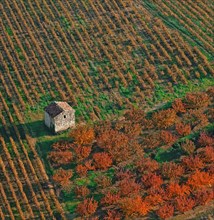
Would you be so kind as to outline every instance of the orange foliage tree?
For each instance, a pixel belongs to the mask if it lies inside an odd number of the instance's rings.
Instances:
[[[173,162],[166,162],[162,164],[161,171],[162,176],[170,179],[177,179],[175,178],[182,176],[184,172],[184,168],[180,165],[177,164]]]
[[[196,202],[199,205],[204,205],[210,202],[214,197],[214,193],[212,189],[211,190],[205,189],[200,189],[200,190],[195,192],[194,194]]]
[[[125,119],[131,121],[133,123],[142,123],[144,121],[145,117],[145,112],[143,110],[139,109],[131,108],[133,109],[131,109],[127,111],[126,112],[124,115]]]
[[[203,162],[208,163],[213,163],[214,161],[214,151],[213,147],[209,146],[205,146],[207,147],[204,147],[200,153],[200,157]]]
[[[88,217],[95,213],[97,209],[98,205],[98,202],[92,198],[87,198],[89,199],[84,199],[83,202],[79,203],[77,206],[76,210],[79,215],[83,216]]]
[[[77,145],[78,146],[74,147],[75,157],[77,161],[81,161],[89,156],[91,152],[91,146],[87,146]]]
[[[70,151],[53,151],[48,154],[48,159],[52,162],[53,166],[57,166],[64,165],[71,163],[73,159],[73,153]]]
[[[204,163],[203,162],[200,158],[199,156],[194,156],[196,157],[185,157],[182,159],[182,163],[184,164],[187,169],[192,170],[200,169],[204,167]]]
[[[150,207],[148,203],[142,200],[143,199],[139,196],[135,196],[137,197],[127,197],[120,200],[119,205],[122,210],[126,216],[141,215],[146,215],[150,209]]]
[[[175,99],[172,104],[172,108],[178,113],[182,113],[186,112],[185,106],[184,105],[181,99],[179,98],[177,99]]]
[[[97,186],[97,187],[104,188],[105,188],[111,185],[112,183],[112,181],[110,177],[104,175],[100,175],[100,176],[95,177],[94,181],[96,182]]]
[[[72,170],[65,170],[61,168],[59,169],[58,169],[56,173],[52,176],[53,181],[62,186],[65,186],[69,184],[70,180],[70,179],[73,175],[73,174]]]
[[[209,97],[206,93],[202,92],[200,93],[190,93],[185,96],[184,103],[186,108],[199,108],[206,107],[208,106],[210,102],[210,98]]]
[[[120,192],[121,196],[125,196],[129,195],[138,194],[140,190],[141,186],[137,183],[136,183],[134,179],[125,179],[127,178],[124,179],[120,181],[118,186],[119,190],[119,194]]]
[[[166,144],[173,144],[176,140],[177,138],[169,131],[162,130],[160,133],[160,137],[163,143]]]
[[[115,204],[119,201],[120,197],[120,194],[119,193],[107,192],[103,198],[101,200],[101,204],[107,205],[111,205]]]
[[[105,153],[106,152],[102,152],[100,153],[95,153],[93,156],[93,157],[95,168],[100,169],[106,170],[108,168],[112,165],[112,160],[109,154]]]
[[[72,137],[74,139],[75,143],[82,145],[86,145],[90,144],[94,141],[95,137],[95,133],[93,128],[88,126],[80,126],[74,129],[70,132],[70,137]]]
[[[195,205],[195,201],[191,198],[186,197],[188,196],[181,196],[177,198],[176,199],[176,209],[182,213],[187,212],[185,211],[191,210]]]
[[[138,172],[143,173],[148,173],[153,172],[157,170],[158,170],[159,166],[158,162],[156,160],[152,160],[152,159],[148,157],[149,158],[143,158],[137,161],[136,162],[136,167],[138,171]]]
[[[168,198],[170,198],[180,196],[189,195],[190,193],[190,187],[188,185],[182,184],[184,185],[179,185],[178,183],[172,182],[168,184],[166,190]]]
[[[177,115],[176,117],[176,111],[173,109],[168,109],[166,110],[161,110],[157,112],[153,113],[152,118],[154,125],[158,128],[167,128],[171,126],[175,123]]]
[[[152,173],[148,173],[148,174],[143,175],[141,179],[141,182],[142,180],[144,186],[147,188],[153,187],[154,188],[158,187],[163,184],[163,181],[161,177],[157,175]]]
[[[159,204],[162,204],[164,201],[163,197],[161,197],[163,196],[157,193],[154,193],[151,195],[146,196],[145,201],[147,201],[151,206],[155,206]]]
[[[85,166],[81,164],[78,164],[76,167],[76,171],[79,176],[86,176],[87,174],[88,168]]]
[[[78,175],[82,176],[86,176],[88,170],[93,170],[96,168],[92,165],[92,161],[90,160],[86,160],[84,164],[78,164],[76,167],[76,171]]]
[[[172,217],[174,213],[174,206],[170,204],[165,204],[159,208],[156,212],[157,215],[162,219],[166,219]]]
[[[194,142],[190,140],[187,140],[181,144],[181,147],[183,151],[190,155],[193,154],[194,150],[195,150],[195,146]]]
[[[211,137],[204,132],[203,132],[201,133],[200,134],[200,138],[199,136],[198,144],[203,147],[206,146],[213,146],[214,144],[214,138],[212,137]]]
[[[112,210],[108,210],[106,215],[104,216],[104,220],[121,220],[122,218],[122,213],[118,212],[120,211]]]
[[[185,136],[190,134],[191,132],[191,126],[188,124],[184,124],[180,122],[176,124],[175,128],[178,134],[182,136]]]
[[[120,162],[126,159],[134,152],[132,148],[131,150],[131,145],[129,145],[129,140],[128,136],[123,133],[116,130],[110,129],[109,129],[100,133],[97,138],[97,145],[104,150],[109,153],[113,160],[117,161],[115,162]]]
[[[199,188],[207,186],[210,187],[211,187],[213,183],[214,185],[214,176],[210,174],[203,171],[196,170],[193,174],[189,176],[187,183],[189,185],[195,189],[195,188]]]
[[[86,197],[90,192],[90,190],[85,186],[77,186],[74,191],[77,197],[79,198]]]

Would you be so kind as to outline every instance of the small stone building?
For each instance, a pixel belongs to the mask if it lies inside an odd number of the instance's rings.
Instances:
[[[45,111],[44,120],[45,118],[45,125],[49,128],[56,133],[67,129],[75,126],[75,111],[68,103],[64,102],[57,102],[55,101],[49,105],[44,109]]]

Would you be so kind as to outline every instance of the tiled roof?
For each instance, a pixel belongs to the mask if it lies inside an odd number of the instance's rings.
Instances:
[[[73,109],[68,103],[64,102],[54,102],[52,103],[45,108],[44,110],[53,118],[60,114],[60,113],[64,111],[73,110]]]

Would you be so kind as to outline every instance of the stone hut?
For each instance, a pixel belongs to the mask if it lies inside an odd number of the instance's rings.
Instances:
[[[45,107],[45,116],[44,114],[45,125],[49,128],[56,133],[62,131],[66,130],[71,127],[74,127],[75,125],[75,111],[68,103],[64,102],[56,102],[56,101]]]

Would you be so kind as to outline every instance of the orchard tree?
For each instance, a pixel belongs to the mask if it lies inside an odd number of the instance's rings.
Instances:
[[[87,196],[88,194],[89,196],[90,190],[85,186],[77,186],[74,191],[78,199],[79,198],[83,198]]]
[[[92,198],[86,198],[88,199],[84,199],[81,203],[80,202],[77,206],[76,210],[78,214],[85,217],[89,217],[90,216],[96,212],[98,206],[98,202]]]
[[[160,129],[161,128],[165,129],[166,128],[167,128],[171,126],[175,123],[177,115],[176,117],[176,111],[173,109],[168,109],[166,110],[161,110],[153,113],[152,118],[153,122],[156,127]]]
[[[175,179],[183,175],[184,174],[184,170],[183,166],[180,165],[173,162],[166,162],[162,164],[161,171],[162,176],[170,179]]]
[[[166,204],[162,206],[156,211],[156,214],[162,219],[166,219],[172,217],[174,214],[174,206],[171,204]]]
[[[206,107],[208,106],[210,102],[210,98],[209,97],[206,93],[202,92],[200,93],[190,93],[185,96],[184,100],[184,104],[186,108],[194,108],[192,109]]]
[[[185,107],[181,99],[179,98],[177,99],[175,99],[172,104],[172,108],[177,112],[175,113],[185,113],[186,111]]]
[[[127,197],[120,200],[119,205],[125,215],[125,216],[129,217],[131,216],[138,215],[143,216],[147,214],[151,208],[148,203],[142,200],[141,196],[137,196],[135,197]]]
[[[183,151],[190,155],[192,155],[193,154],[195,150],[195,146],[194,142],[190,140],[187,140],[181,144],[181,147]]]
[[[186,136],[190,134],[191,132],[191,126],[188,124],[184,124],[180,122],[176,124],[175,127],[176,130],[178,134],[182,136]]]
[[[79,126],[71,131],[70,136],[71,137],[73,138],[75,143],[82,145],[89,145],[94,141],[95,137],[95,133],[93,127],[82,125],[83,126]]]
[[[100,153],[95,153],[93,156],[93,157],[95,168],[105,170],[109,168],[112,164],[112,160],[110,155],[108,153],[102,152]]]
[[[193,174],[189,176],[187,183],[189,185],[195,189],[205,187],[212,187],[212,184],[214,184],[214,179],[213,175],[210,174],[206,172],[197,170]]]
[[[53,151],[48,154],[48,159],[52,162],[50,163],[54,164],[52,165],[58,167],[56,166],[66,165],[71,163],[73,159],[73,153],[70,151]]]
[[[58,169],[54,175],[52,177],[53,181],[60,185],[64,187],[70,183],[70,179],[73,175],[73,174],[72,170],[65,170],[61,168],[59,169]]]
[[[101,204],[104,205],[112,205],[117,204],[120,198],[120,194],[119,193],[115,193],[111,192],[108,191],[105,195],[101,200]]]
[[[182,159],[182,163],[183,163],[187,170],[193,170],[205,168],[203,167],[205,166],[203,162],[200,158],[199,156],[194,156],[196,157],[185,157]]]
[[[195,205],[195,201],[193,199],[186,196],[181,196],[177,198],[176,199],[176,209],[182,213],[183,213],[192,209]]]
[[[143,175],[141,179],[142,182],[145,187],[148,188],[152,187],[155,188],[161,186],[163,184],[163,180],[162,180],[161,176],[155,175],[157,174],[149,173],[144,175]]]

